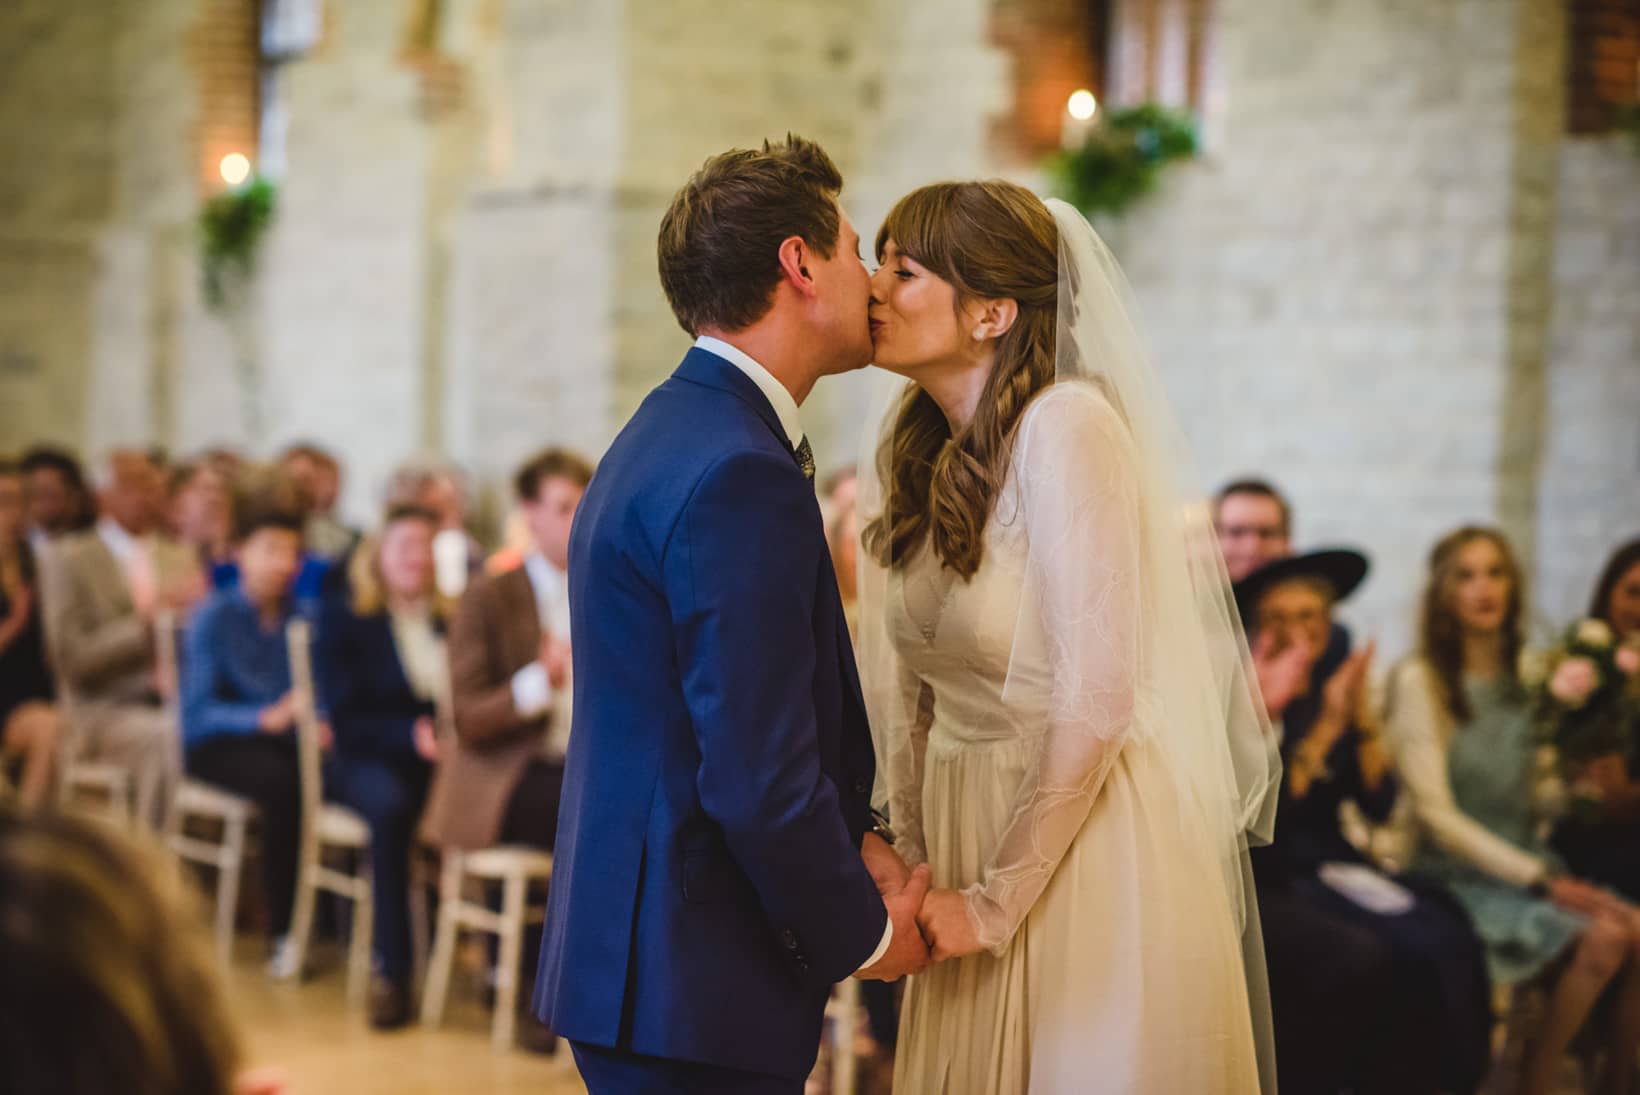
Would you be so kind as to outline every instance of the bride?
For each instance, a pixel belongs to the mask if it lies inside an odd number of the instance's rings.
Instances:
[[[891,820],[907,865],[930,864],[935,884],[918,921],[938,963],[910,983],[904,1003],[894,1089],[922,1093],[1239,1093],[1273,1089],[1261,944],[1244,856],[1249,832],[1267,838],[1276,765],[1272,733],[1248,683],[1246,647],[1210,528],[1179,491],[1172,420],[1128,315],[1122,275],[1089,224],[1070,207],[999,181],[934,184],[897,203],[879,232],[870,317],[877,365],[910,380],[887,417],[859,489],[864,538],[860,659]]]

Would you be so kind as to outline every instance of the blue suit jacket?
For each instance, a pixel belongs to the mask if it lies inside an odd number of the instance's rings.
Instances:
[[[612,445],[581,503],[571,539],[569,577],[574,649],[574,712],[536,1004],[541,1019],[569,1039],[651,1056],[800,1079],[813,1066],[828,989],[868,959],[885,932],[885,908],[860,858],[874,773],[874,758],[854,661],[813,489],[798,467],[773,409],[749,377],[713,354],[694,348],[669,380],[651,393]]]

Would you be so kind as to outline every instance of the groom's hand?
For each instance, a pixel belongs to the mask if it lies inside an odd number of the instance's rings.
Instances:
[[[893,927],[893,935],[888,950],[878,962],[855,975],[862,979],[892,981],[921,972],[930,962],[929,950],[917,925],[917,916],[931,883],[931,869],[924,863],[911,873],[904,887],[893,893],[884,892],[884,903]]]
[[[887,842],[875,833],[867,833],[863,840],[861,850],[862,858],[879,891],[884,897],[901,892],[910,880],[911,870]]]

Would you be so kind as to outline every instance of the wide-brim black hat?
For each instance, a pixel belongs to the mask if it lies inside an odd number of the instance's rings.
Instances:
[[[1359,588],[1368,573],[1370,565],[1365,555],[1349,548],[1330,548],[1287,557],[1270,562],[1233,584],[1233,594],[1245,624],[1251,628],[1258,602],[1263,593],[1278,583],[1297,578],[1321,580],[1333,590],[1335,603],[1345,600]]]

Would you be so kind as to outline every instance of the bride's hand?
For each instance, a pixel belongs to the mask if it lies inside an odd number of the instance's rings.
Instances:
[[[925,899],[917,918],[918,926],[930,948],[933,960],[937,962],[976,953],[982,949],[968,911],[966,899],[960,891],[932,890]]]

